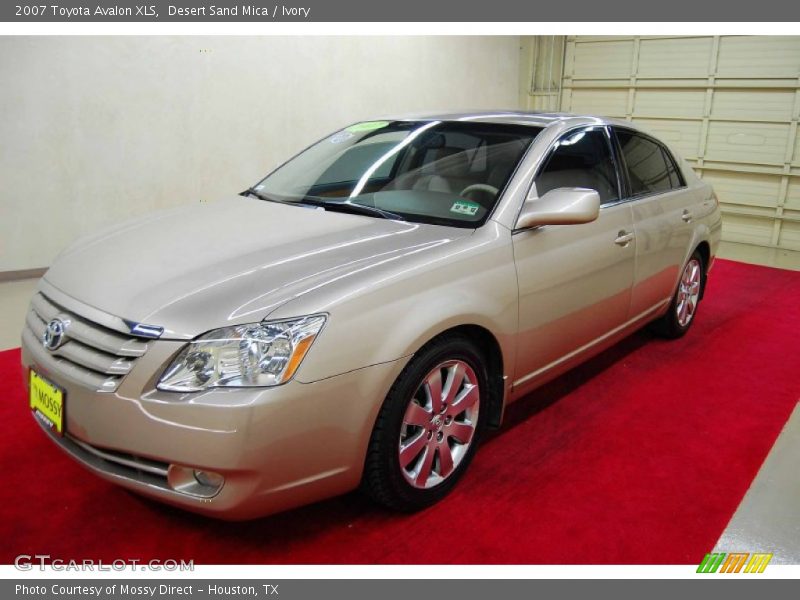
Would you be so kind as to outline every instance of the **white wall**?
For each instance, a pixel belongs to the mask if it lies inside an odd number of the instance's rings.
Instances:
[[[128,37],[0,37],[0,271],[45,267],[74,238],[109,223],[158,208],[205,200],[240,191],[295,152],[333,130],[354,121],[385,114],[437,109],[518,107],[519,37]]]

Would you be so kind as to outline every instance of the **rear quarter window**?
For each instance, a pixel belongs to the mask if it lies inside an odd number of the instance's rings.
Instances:
[[[617,130],[617,137],[625,163],[632,196],[665,192],[684,186],[682,177],[668,151],[660,144],[649,138],[627,130]]]

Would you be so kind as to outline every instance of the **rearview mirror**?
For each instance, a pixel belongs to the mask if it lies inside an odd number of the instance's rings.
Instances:
[[[544,225],[575,224],[587,223],[596,220],[599,214],[600,198],[597,191],[585,188],[558,188],[549,191],[539,198],[525,200],[521,214],[517,220],[516,229],[522,229]]]

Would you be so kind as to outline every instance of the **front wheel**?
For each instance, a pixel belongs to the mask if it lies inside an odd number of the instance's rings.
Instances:
[[[481,352],[469,339],[453,335],[434,342],[418,353],[396,380],[381,409],[371,438],[365,465],[363,487],[374,500],[391,508],[404,511],[418,510],[436,503],[449,492],[466,469],[475,451],[485,419],[485,407],[482,403],[488,390],[488,375]]]
[[[704,289],[706,276],[704,260],[699,252],[695,251],[685,265],[678,286],[667,313],[662,317],[653,323],[653,328],[658,334],[671,339],[679,338],[686,333],[694,321],[698,306]]]

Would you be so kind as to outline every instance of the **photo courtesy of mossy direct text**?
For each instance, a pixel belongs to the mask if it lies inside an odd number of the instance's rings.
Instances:
[[[152,584],[134,585],[113,583],[104,585],[60,584],[39,584],[33,585],[19,584],[15,585],[15,596],[46,596],[48,593],[55,596],[83,596],[98,597],[115,595],[152,597],[169,596],[190,596],[196,593],[200,595],[235,596],[272,596],[279,595],[279,584],[243,585],[218,584],[196,585]]]

